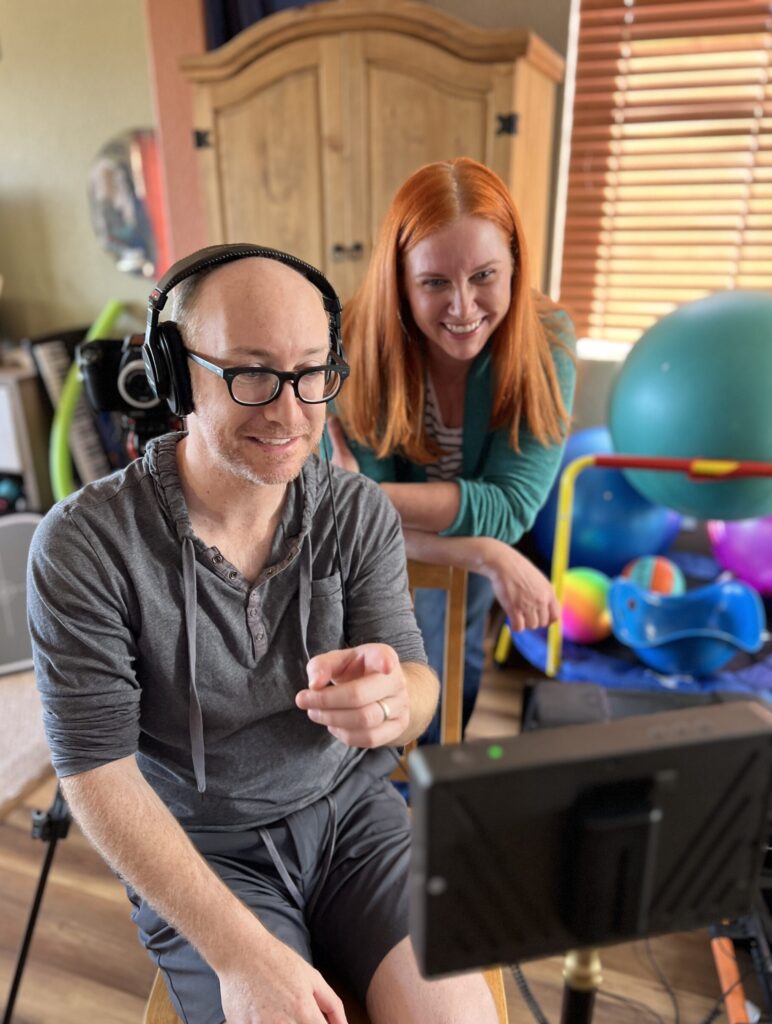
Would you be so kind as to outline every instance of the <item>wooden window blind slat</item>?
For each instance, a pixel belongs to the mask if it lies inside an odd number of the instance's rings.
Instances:
[[[676,305],[724,288],[772,288],[772,7],[763,0],[581,0],[573,126],[564,237],[561,296],[575,316],[580,335],[629,342]]]

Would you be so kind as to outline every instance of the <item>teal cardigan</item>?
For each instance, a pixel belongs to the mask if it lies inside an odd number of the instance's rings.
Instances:
[[[490,536],[514,545],[531,526],[538,512],[546,500],[559,468],[565,442],[543,446],[525,426],[520,433],[520,453],[510,446],[509,428],[489,429],[493,397],[491,346],[486,346],[473,363],[467,380],[464,411],[461,475],[455,481],[460,487],[460,505],[455,521],[440,535],[445,536]],[[398,455],[377,459],[370,448],[351,442],[351,449],[359,464],[360,471],[377,482],[427,482],[426,467],[415,464]],[[552,353],[564,402],[569,414],[572,408],[576,373],[575,363],[561,347],[552,347]],[[573,324],[564,310],[550,311],[545,321],[548,336],[558,337],[574,352],[576,345]]]

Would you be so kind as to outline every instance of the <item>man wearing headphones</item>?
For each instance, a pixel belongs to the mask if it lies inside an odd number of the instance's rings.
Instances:
[[[49,745],[65,796],[86,834],[128,885],[141,938],[164,974],[175,1009],[190,1024],[344,1023],[341,1001],[312,963],[331,964],[365,1002],[374,1024],[494,1022],[494,1007],[482,975],[428,982],[420,977],[407,933],[408,820],[404,804],[386,779],[394,763],[391,749],[419,735],[431,718],[439,688],[427,666],[408,593],[399,519],[378,488],[365,478],[322,466],[314,452],[321,438],[326,404],[338,391],[347,372],[339,337],[339,302],[321,273],[289,255],[245,245],[213,247],[174,265],[151,295],[144,354],[150,382],[175,413],[186,416],[187,431],[152,440],[143,458],[57,504],[37,530],[29,562],[29,618]],[[174,289],[174,320],[159,324],[159,312]]]

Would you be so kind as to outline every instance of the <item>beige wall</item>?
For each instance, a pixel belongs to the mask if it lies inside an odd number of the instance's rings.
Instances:
[[[108,298],[144,303],[150,289],[147,281],[116,270],[112,258],[102,250],[91,227],[86,190],[89,165],[100,148],[113,136],[129,129],[154,126],[141,0],[0,0],[0,274],[5,279],[0,301],[0,337],[13,338],[91,323]]]
[[[0,275],[5,279],[0,301],[0,338],[14,338],[91,323],[108,298],[144,305],[149,289],[148,282],[116,270],[112,258],[100,248],[90,224],[86,187],[89,165],[103,144],[115,135],[133,128],[153,126],[154,120],[142,0],[0,0]],[[531,29],[565,56],[570,0],[425,0],[433,6],[487,28],[510,27]]]
[[[567,46],[570,0],[475,0],[474,4],[466,0],[424,0],[427,4],[441,9],[447,13],[486,29],[507,28],[521,28],[533,31],[565,58]]]

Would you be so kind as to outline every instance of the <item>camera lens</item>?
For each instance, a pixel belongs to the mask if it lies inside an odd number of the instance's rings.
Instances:
[[[142,357],[127,362],[121,367],[116,383],[118,392],[129,407],[142,410],[154,408],[159,405],[159,400],[153,392],[147,378]]]

